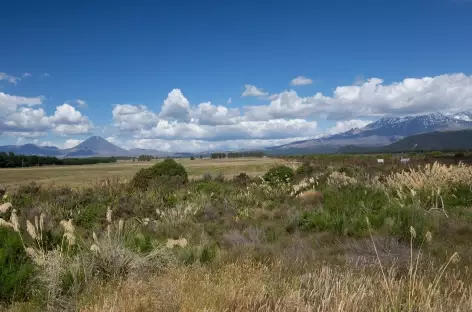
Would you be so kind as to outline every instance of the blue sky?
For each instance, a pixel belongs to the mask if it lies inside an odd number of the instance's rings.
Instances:
[[[125,148],[139,147],[175,151],[196,151],[217,148],[251,148],[276,144],[348,130],[384,116],[467,110],[472,110],[472,39],[472,0],[391,1],[339,1],[332,1],[82,1],[73,3],[62,1],[19,1],[2,4],[0,38],[0,144],[35,143],[70,147],[91,135],[100,135]]]

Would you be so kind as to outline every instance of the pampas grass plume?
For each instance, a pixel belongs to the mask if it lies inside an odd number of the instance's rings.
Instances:
[[[9,203],[5,203],[1,205],[0,206],[0,213],[4,213],[8,211],[10,207],[11,209],[12,205],[12,204],[8,202]]]

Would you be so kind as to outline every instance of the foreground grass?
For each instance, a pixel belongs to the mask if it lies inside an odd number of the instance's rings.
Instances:
[[[356,167],[326,167],[322,169],[305,163],[293,178],[262,181],[243,175],[229,178],[205,176],[185,183],[170,179],[140,190],[122,181],[108,181],[75,189],[67,187],[46,188],[33,184],[23,186],[8,194],[3,200],[13,205],[0,209],[4,227],[1,233],[0,258],[9,269],[2,277],[2,300],[9,311],[426,311],[472,311],[472,298],[470,264],[472,260],[470,236],[472,232],[472,168],[463,165],[449,167],[437,164],[403,171],[363,171]],[[323,191],[325,200],[321,208],[302,203],[295,195],[310,188]]]
[[[146,168],[151,166],[160,160],[147,162],[119,161],[117,163],[74,166],[60,166],[17,168],[0,169],[0,183],[9,187],[16,187],[31,182],[35,182],[47,186],[67,186],[76,187],[89,185],[105,178],[111,178],[128,179],[132,178],[137,171],[142,168]],[[283,161],[271,158],[249,158],[245,159],[226,159],[222,160],[200,159],[191,160],[187,159],[177,160],[185,166],[191,178],[197,178],[208,172],[214,175],[221,173],[225,176],[230,177],[241,172],[246,172],[251,175],[261,175],[272,166]]]
[[[256,311],[343,311],[349,312],[374,311],[469,311],[472,307],[472,289],[470,285],[466,286],[458,280],[456,276],[448,274],[442,282],[440,291],[431,287],[430,282],[423,274],[415,280],[413,286],[407,278],[396,278],[395,268],[389,269],[384,277],[380,271],[373,273],[365,269],[344,268],[319,264],[310,268],[302,275],[291,274],[290,269],[278,263],[272,265],[256,264],[250,261],[239,261],[213,268],[199,266],[181,267],[169,271],[162,275],[137,280],[131,279],[117,285],[112,285],[97,293],[79,310],[84,312],[107,311]]]

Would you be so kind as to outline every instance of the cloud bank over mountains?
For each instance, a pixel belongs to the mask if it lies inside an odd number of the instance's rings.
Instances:
[[[294,88],[311,84],[313,80],[302,76],[294,78],[290,83],[293,88],[272,95],[263,87],[246,84],[241,95],[242,102],[248,97],[257,97],[262,105],[232,107],[232,99],[219,105],[209,102],[193,103],[180,88],[171,89],[157,110],[157,104],[134,104],[118,103],[110,105],[110,111],[102,114],[111,114],[112,124],[107,126],[110,141],[126,148],[151,148],[167,151],[201,151],[217,148],[255,148],[288,143],[292,141],[319,137],[323,135],[343,132],[356,127],[363,127],[370,121],[387,116],[398,116],[445,112],[455,113],[472,110],[472,77],[462,73],[453,73],[433,77],[409,78],[388,84],[379,78],[366,79],[353,85],[337,86],[331,95],[318,93],[305,97],[299,95]],[[75,106],[65,103],[56,107],[54,113],[48,115],[43,107],[44,96],[27,97],[0,92],[0,134],[24,139],[38,138],[49,134],[61,138],[62,146],[77,142],[74,136],[88,134],[100,129],[81,110],[87,107],[86,100],[75,100]],[[0,72],[0,80],[13,84],[13,76]],[[321,128],[320,124],[325,119],[334,124],[331,128]]]

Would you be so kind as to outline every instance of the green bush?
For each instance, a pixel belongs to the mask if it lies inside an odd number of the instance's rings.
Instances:
[[[279,165],[270,169],[266,172],[264,176],[264,180],[272,184],[276,184],[281,182],[285,182],[292,181],[295,175],[294,170],[287,166],[283,165]]]
[[[20,238],[18,234],[9,229],[0,228],[0,302],[11,302],[15,300],[24,300],[28,299],[32,287],[31,283],[34,267],[31,261],[25,251]]]
[[[163,161],[156,164],[150,168],[142,169],[138,171],[131,182],[134,187],[139,188],[148,188],[152,182],[155,182],[161,180],[167,180],[172,177],[180,177],[179,181],[183,183],[188,183],[188,174],[183,166],[172,159],[167,159]]]
[[[314,173],[315,169],[313,165],[309,162],[308,161],[304,161],[301,166],[298,167],[296,171],[296,174],[301,175],[309,175],[313,173]]]

